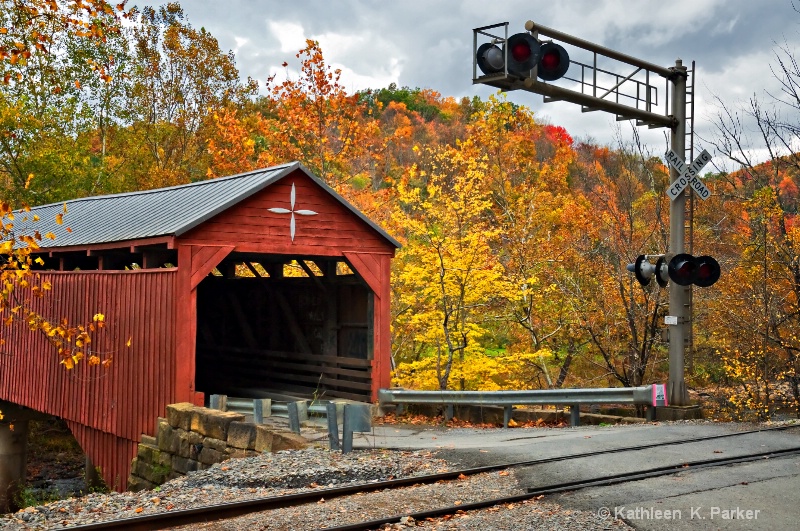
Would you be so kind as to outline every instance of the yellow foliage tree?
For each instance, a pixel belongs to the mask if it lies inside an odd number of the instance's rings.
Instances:
[[[491,248],[500,231],[491,226],[489,215],[491,200],[483,185],[486,180],[486,165],[481,161],[466,157],[457,147],[424,148],[423,162],[409,170],[396,189],[401,208],[397,212],[406,231],[406,245],[398,254],[393,282],[400,295],[394,325],[397,332],[413,336],[417,355],[433,358],[438,388],[445,389],[449,387],[455,359],[462,363],[468,356],[482,352],[480,341],[487,331],[485,325],[493,319],[499,303],[507,289],[501,266]],[[467,384],[462,376],[458,385],[462,390]]]
[[[35,261],[41,262],[42,258],[33,258],[33,253],[40,248],[40,243],[43,239],[54,239],[53,235],[49,233],[42,236],[37,230],[32,234],[17,234],[14,229],[14,222],[17,216],[23,217],[23,221],[37,221],[36,215],[30,214],[30,209],[26,207],[20,211],[13,211],[8,203],[2,202],[0,206],[0,289],[0,316],[4,325],[9,326],[18,321],[24,322],[31,331],[42,333],[55,348],[65,368],[71,369],[79,362],[88,356],[88,365],[109,364],[111,359],[101,360],[100,354],[91,350],[92,333],[102,328],[105,323],[105,316],[100,313],[95,314],[90,322],[83,324],[70,324],[64,321],[43,315],[35,309],[35,301],[45,295],[51,288],[50,283],[34,271]],[[56,220],[60,225],[63,214],[58,214]],[[0,345],[5,341],[0,336]]]

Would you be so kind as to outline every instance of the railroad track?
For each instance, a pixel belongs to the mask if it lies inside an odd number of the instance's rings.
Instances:
[[[448,481],[454,481],[478,474],[600,455],[644,450],[653,448],[743,436],[758,433],[795,429],[800,425],[791,425],[717,435],[625,447],[464,469],[448,472],[339,487],[318,489],[307,492],[185,509],[69,527],[78,530],[121,529],[135,531],[155,530],[229,519],[258,512],[316,503],[321,499],[329,500],[341,497],[389,489],[397,489]],[[579,490],[584,488],[610,485],[693,470],[795,455],[800,455],[800,446],[791,448],[731,457],[695,461],[620,474],[616,474],[583,480],[559,483],[531,488],[525,493],[415,512],[406,513],[342,526],[324,528],[329,531],[359,530],[376,529],[383,525],[399,522],[401,518],[410,516],[416,521],[491,507],[503,504],[516,503],[544,495]]]

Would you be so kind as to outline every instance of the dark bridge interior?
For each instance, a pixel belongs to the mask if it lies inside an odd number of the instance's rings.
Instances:
[[[234,252],[198,286],[197,311],[196,389],[205,393],[254,398],[276,393],[311,398],[343,398],[369,402],[371,387],[371,361],[373,357],[373,294],[365,282],[340,259],[299,257],[295,259],[272,255],[248,256]]]

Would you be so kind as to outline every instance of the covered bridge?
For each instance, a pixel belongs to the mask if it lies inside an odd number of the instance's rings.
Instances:
[[[191,402],[201,405],[210,393],[244,396],[268,392],[373,401],[379,388],[390,385],[390,261],[399,243],[297,162],[238,175],[167,188],[67,201],[62,225],[54,220],[64,207],[63,202],[31,209],[41,220],[25,227],[17,221],[16,231],[54,232],[55,240],[44,240],[42,274],[52,283],[52,290],[40,303],[39,311],[50,318],[85,324],[98,312],[105,314],[106,327],[96,333],[92,349],[113,360],[108,369],[80,364],[75,370],[64,370],[48,341],[19,324],[1,329],[6,343],[0,347],[0,399],[65,419],[89,458],[99,467],[108,485],[122,490],[141,433],[154,434],[156,420],[170,403]]]

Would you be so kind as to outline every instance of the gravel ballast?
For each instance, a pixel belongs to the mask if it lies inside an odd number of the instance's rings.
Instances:
[[[457,468],[427,451],[360,450],[345,455],[317,448],[266,454],[255,457],[228,460],[212,467],[169,482],[154,490],[131,493],[92,494],[28,508],[0,518],[0,529],[60,529],[82,524],[256,498],[311,491],[331,487],[437,473]],[[525,492],[517,483],[511,470],[465,477],[455,482],[447,482],[325,500],[323,493],[316,503],[252,514],[234,519],[187,527],[183,529],[256,529],[309,530],[367,521],[392,514],[405,514],[445,505],[456,505]],[[539,500],[468,512],[446,519],[418,522],[408,519],[394,527],[398,529],[416,527],[437,529],[631,529],[622,522],[604,519],[591,512],[563,510],[557,505]]]

